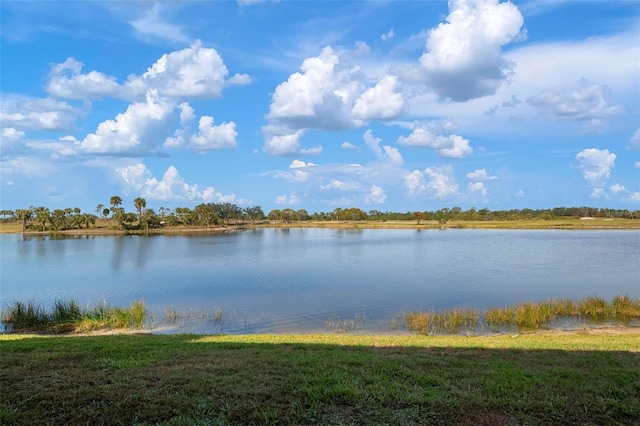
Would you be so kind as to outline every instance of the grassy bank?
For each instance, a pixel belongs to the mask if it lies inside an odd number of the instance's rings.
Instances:
[[[432,220],[422,221],[418,225],[415,221],[403,220],[375,221],[371,220],[355,221],[304,221],[285,223],[281,221],[265,221],[254,224],[247,222],[242,224],[223,226],[169,226],[147,230],[141,229],[135,229],[123,230],[109,222],[98,222],[91,228],[57,231],[56,234],[78,235],[167,234],[217,233],[231,230],[261,228],[319,228],[342,229],[418,229],[422,230],[437,229],[584,229],[640,229],[640,219],[596,218],[585,220],[570,218],[548,220],[534,219],[529,220],[451,221],[444,223]],[[16,222],[0,223],[0,233],[22,233],[22,225]],[[27,234],[48,234],[54,231],[43,232],[36,229],[30,229]]]
[[[56,336],[0,335],[0,382],[3,386],[0,401],[0,424],[24,425],[41,424],[138,424],[142,425],[245,424],[462,424],[474,425],[549,424],[637,424],[640,414],[640,334],[616,335],[596,335],[570,333],[483,337],[401,336],[285,335],[213,336],[177,335]]]

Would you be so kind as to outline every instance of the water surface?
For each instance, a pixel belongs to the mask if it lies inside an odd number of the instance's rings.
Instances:
[[[185,317],[176,321],[179,331],[228,333],[318,331],[340,324],[357,325],[359,331],[393,332],[393,321],[403,311],[417,309],[439,310],[456,307],[484,308],[557,297],[579,298],[596,295],[609,299],[621,293],[640,298],[640,231],[510,230],[393,230],[283,229],[275,228],[207,235],[107,236],[90,235],[84,236],[0,235],[1,301],[3,305],[16,300],[33,300],[48,306],[56,299],[75,299],[82,304],[104,301],[120,306],[142,298],[159,319],[174,311]],[[164,330],[165,324],[158,323],[156,331]]]

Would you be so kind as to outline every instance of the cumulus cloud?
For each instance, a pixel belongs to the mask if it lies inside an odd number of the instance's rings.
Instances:
[[[126,166],[117,168],[115,172],[125,185],[125,191],[129,193],[133,192],[148,200],[169,201],[185,201],[224,202],[224,200],[236,200],[235,194],[224,195],[210,186],[203,188],[196,184],[189,184],[185,182],[177,169],[170,165],[160,180],[154,177],[150,170],[142,163],[136,163]]]
[[[354,105],[352,111],[354,117],[364,120],[382,120],[395,118],[401,115],[405,108],[405,101],[402,94],[396,92],[397,81],[397,77],[387,75],[373,87],[364,92],[357,100]]]
[[[559,92],[548,90],[543,90],[537,95],[527,99],[528,103],[538,108],[542,115],[547,118],[556,120],[587,121],[589,126],[585,130],[599,131],[605,123],[605,118],[623,113],[623,108],[619,106],[609,106],[606,99],[610,94],[610,90],[607,86],[589,83],[587,80],[581,80],[575,89],[569,92]]]
[[[369,193],[366,198],[366,201],[373,204],[383,204],[386,202],[387,196],[383,188],[376,185],[372,185],[369,190]]]
[[[65,62],[53,65],[50,70],[48,83],[46,89],[48,93],[59,98],[74,99],[100,99],[107,96],[116,97],[120,97],[124,95],[124,90],[115,77],[105,75],[97,71],[91,71],[85,74],[81,72],[84,64],[69,56]]]
[[[302,148],[299,140],[304,133],[303,129],[290,134],[278,135],[268,135],[263,147],[263,151],[272,156],[288,156],[301,154],[316,155],[322,152],[322,146],[318,146],[314,148]]]
[[[159,97],[156,91],[148,91],[146,102],[132,103],[125,112],[117,115],[114,120],[107,120],[99,124],[95,132],[87,135],[80,143],[79,148],[81,152],[111,154],[144,154],[156,152],[158,145],[158,141],[164,140],[169,132],[174,120],[174,111],[175,105]]]
[[[509,2],[501,3],[497,0],[450,0],[449,5],[450,11],[444,22],[429,31],[425,52],[419,60],[424,77],[435,93],[444,98],[449,98],[455,101],[464,101],[486,95],[493,94],[512,72],[513,65],[502,57],[501,47],[521,37],[521,31],[524,21],[517,7]]]
[[[410,195],[427,192],[432,198],[444,199],[457,194],[458,189],[458,185],[454,176],[453,167],[449,166],[441,166],[439,167],[431,167],[426,169],[422,172],[418,170],[414,170],[405,177],[405,184]]]
[[[613,194],[617,194],[629,192],[624,186],[619,184],[620,183],[613,184],[615,185],[610,186],[610,190]]]
[[[12,127],[8,127],[6,128],[2,128],[1,132],[2,138],[3,143],[10,142],[16,142],[25,137],[25,133]]]
[[[60,98],[75,99],[98,99],[104,97],[111,97],[132,100],[141,100],[149,90],[156,90],[158,95],[177,101],[189,98],[215,98],[221,96],[223,90],[227,85],[248,83],[252,80],[247,74],[236,74],[228,79],[228,69],[216,49],[203,47],[199,39],[187,48],[164,54],[141,75],[130,75],[124,83],[118,83],[116,78],[96,71],[82,73],[83,64],[72,58],[68,58],[64,63],[54,64],[51,68],[47,90],[50,94]]]
[[[363,126],[372,120],[387,120],[398,117],[404,112],[406,104],[404,97],[400,90],[397,77],[389,75],[372,78],[366,76],[361,67],[350,63],[351,59],[362,54],[360,46],[354,51],[339,53],[334,51],[331,47],[325,47],[318,56],[306,58],[298,71],[290,75],[288,79],[277,86],[273,94],[267,117],[269,124],[262,129],[265,136],[265,144],[263,150],[271,155],[286,155],[303,152],[298,139],[309,129],[330,130],[341,130]],[[281,149],[277,146],[287,146],[289,149]]]
[[[634,133],[630,139],[629,144],[628,146],[627,144],[627,149],[640,149],[640,129],[639,127]]]
[[[8,128],[9,127],[19,130],[48,130],[52,131],[67,130],[73,128],[76,118],[81,112],[65,102],[56,100],[51,98],[35,98],[19,95],[3,95],[0,104],[0,126]]]
[[[450,135],[446,136],[433,134],[430,129],[422,126],[417,126],[409,136],[400,136],[397,141],[398,144],[406,146],[430,148],[436,150],[439,156],[443,157],[458,158],[462,158],[471,154],[473,150],[470,146],[468,140],[458,135]]]
[[[483,182],[469,182],[468,186],[468,190],[471,192],[476,192],[480,193],[483,197],[487,197],[487,189]]]
[[[499,180],[498,176],[489,176],[487,173],[486,169],[482,168],[484,169],[477,169],[473,172],[472,172],[466,174],[466,178],[470,181],[480,182],[494,180]]]
[[[578,162],[578,168],[583,171],[584,179],[593,184],[599,184],[603,181],[609,179],[611,170],[615,165],[616,154],[610,152],[606,149],[601,150],[599,149],[589,148],[582,151],[576,155],[576,159]]]
[[[223,123],[217,126],[214,125],[214,118],[210,116],[202,116],[199,121],[198,134],[191,136],[191,147],[198,152],[203,152],[213,150],[236,147],[236,139],[237,135],[234,122]]]

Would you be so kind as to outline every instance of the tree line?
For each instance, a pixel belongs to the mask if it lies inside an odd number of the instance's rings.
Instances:
[[[307,221],[380,221],[397,220],[436,221],[443,223],[450,221],[537,220],[550,220],[558,218],[573,218],[586,217],[640,219],[640,210],[634,210],[587,207],[558,207],[550,209],[533,209],[489,210],[488,208],[463,210],[459,207],[445,208],[433,211],[384,212],[379,210],[370,210],[366,212],[356,207],[344,208],[339,207],[329,212],[318,212],[310,213],[304,209],[295,210],[290,208],[272,210],[266,215],[260,206],[253,206],[242,208],[232,203],[205,203],[197,205],[193,209],[186,207],[167,208],[159,207],[158,211],[147,207],[147,201],[140,197],[133,199],[134,212],[127,212],[122,205],[122,198],[116,195],[109,198],[109,206],[102,204],[96,205],[95,213],[83,213],[79,207],[51,210],[46,207],[31,207],[27,209],[7,210],[0,210],[1,221],[21,221],[23,230],[32,229],[43,231],[53,231],[88,228],[95,225],[98,220],[112,223],[122,229],[146,229],[164,226],[214,226],[243,224],[249,222],[253,224],[267,220],[287,223]]]

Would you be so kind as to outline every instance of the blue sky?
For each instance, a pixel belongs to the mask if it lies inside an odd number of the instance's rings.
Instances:
[[[236,2],[70,1],[4,1],[0,2],[1,209],[16,209],[42,205],[52,208],[79,207],[88,212],[118,194],[132,211],[134,197],[145,197],[149,208],[191,206],[206,202],[231,202],[241,206],[260,205],[266,211],[289,207],[316,212],[348,207],[386,211],[435,210],[444,207],[504,209],[587,206],[640,209],[640,2],[636,1],[393,1],[240,1]]]

